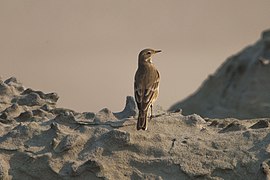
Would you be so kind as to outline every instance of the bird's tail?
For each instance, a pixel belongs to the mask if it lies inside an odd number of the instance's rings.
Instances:
[[[147,112],[148,111],[139,111],[139,114],[137,124],[137,130],[143,129],[141,130],[147,130],[148,125]]]

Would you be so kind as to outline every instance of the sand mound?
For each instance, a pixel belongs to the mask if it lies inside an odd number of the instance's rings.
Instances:
[[[105,108],[96,113],[90,112],[79,113],[69,109],[57,108],[56,104],[58,97],[55,93],[46,93],[25,88],[15,78],[11,78],[0,84],[0,179],[19,179],[23,180],[42,179],[178,179],[265,179],[269,173],[270,152],[269,119],[240,120],[234,119],[205,119],[196,114],[184,116],[180,113],[168,113],[159,107],[155,109],[156,117],[150,122],[148,131],[136,131],[136,112],[135,103],[133,97],[127,97],[126,106],[122,112],[114,113]]]
[[[253,45],[246,48],[239,53],[227,59],[224,64],[222,64],[220,68],[204,82],[197,92],[186,99],[174,105],[170,108],[170,111],[174,111],[178,109],[182,109],[184,114],[188,114],[197,113],[204,117],[217,118],[233,117],[242,119],[247,118],[255,118],[270,117],[270,94],[269,96],[270,88],[270,31],[266,31],[262,33],[261,39]]]

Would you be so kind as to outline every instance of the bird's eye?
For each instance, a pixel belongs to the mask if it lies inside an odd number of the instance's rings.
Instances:
[[[146,53],[149,55],[152,53],[149,51]]]

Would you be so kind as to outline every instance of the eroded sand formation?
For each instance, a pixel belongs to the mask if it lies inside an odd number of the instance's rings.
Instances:
[[[126,106],[122,112],[114,113],[105,108],[96,113],[88,112],[79,113],[72,110],[57,107],[56,103],[59,97],[56,93],[47,93],[26,88],[13,77],[0,83],[0,175],[1,179],[86,179],[225,179],[266,179],[269,175],[270,144],[269,125],[269,118],[246,120],[241,120],[229,118],[225,119],[215,119],[203,118],[196,114],[185,116],[178,112],[168,112],[159,107],[155,111],[156,117],[150,121],[148,132],[136,131],[136,106],[132,97],[127,97]]]

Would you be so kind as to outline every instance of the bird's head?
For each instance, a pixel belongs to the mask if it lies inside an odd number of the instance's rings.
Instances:
[[[139,53],[139,64],[152,63],[152,55],[156,54],[157,53],[161,52],[161,50],[145,49],[143,50]]]

